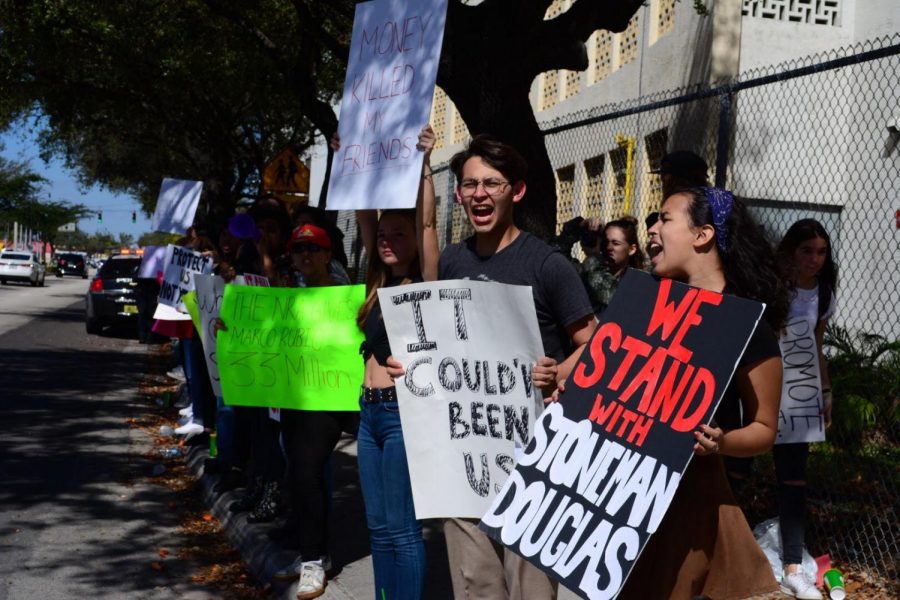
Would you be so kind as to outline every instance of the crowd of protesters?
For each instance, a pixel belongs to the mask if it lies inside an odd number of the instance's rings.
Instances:
[[[157,320],[153,331],[177,339],[191,400],[177,433],[188,437],[215,430],[219,457],[207,460],[206,471],[222,474],[216,491],[245,490],[229,507],[252,523],[269,522],[287,512],[286,524],[277,536],[299,550],[297,559],[275,574],[278,580],[298,580],[297,599],[315,598],[323,593],[332,565],[327,544],[331,485],[331,456],[343,433],[357,437],[359,475],[369,530],[377,600],[422,598],[426,562],[421,523],[416,520],[394,381],[405,369],[393,358],[376,292],[380,288],[441,279],[476,279],[531,286],[545,356],[533,366],[532,378],[547,400],[565,402],[566,379],[628,269],[644,269],[700,288],[764,302],[766,313],[751,338],[712,422],[694,431],[693,457],[664,519],[644,549],[619,597],[625,598],[744,598],[777,590],[779,586],[736,501],[750,458],[771,450],[776,437],[783,378],[779,337],[787,318],[807,317],[815,330],[826,422],[830,422],[831,393],[821,344],[825,323],[835,310],[836,274],[828,233],[812,218],[794,224],[775,251],[743,202],[726,190],[708,186],[706,162],[692,152],[676,151],[663,158],[659,169],[664,201],[643,223],[624,215],[605,224],[594,214],[568,222],[552,246],[518,227],[513,218],[516,203],[527,201],[527,164],[517,150],[487,135],[476,136],[451,162],[457,196],[475,233],[469,238],[439,251],[434,189],[429,162],[435,134],[426,126],[417,140],[424,166],[415,210],[358,211],[357,224],[367,254],[366,295],[356,321],[365,338],[359,353],[364,369],[358,412],[281,410],[276,421],[268,409],[227,405],[213,394],[191,322]],[[228,282],[243,274],[262,275],[279,288],[350,285],[341,231],[319,210],[305,205],[291,213],[278,199],[265,197],[232,218],[214,242],[204,236],[190,235],[178,244],[215,256],[215,272]],[[472,519],[449,518],[443,522],[455,598],[555,599],[558,584],[537,568],[488,537]],[[821,598],[810,574],[801,569],[804,534],[807,444],[774,445],[783,551],[781,590],[803,600]],[[574,244],[579,243],[584,260],[573,259]],[[218,320],[215,328],[227,331],[228,324]]]

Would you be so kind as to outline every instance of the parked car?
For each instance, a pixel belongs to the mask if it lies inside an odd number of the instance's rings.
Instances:
[[[138,309],[135,293],[138,273],[142,258],[138,256],[114,256],[105,261],[92,280],[86,296],[86,331],[90,334],[99,334],[105,325],[137,325]]]
[[[9,281],[17,281],[28,282],[33,286],[43,286],[45,279],[45,268],[36,254],[28,251],[2,250],[0,254],[0,284],[4,285]]]
[[[84,279],[88,279],[88,265],[85,255],[77,253],[61,253],[57,255],[55,275],[60,278],[66,275],[74,275],[82,277]]]

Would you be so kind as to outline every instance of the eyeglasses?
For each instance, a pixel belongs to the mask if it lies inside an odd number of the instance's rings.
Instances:
[[[491,178],[487,178],[482,180],[470,179],[463,180],[459,185],[462,196],[469,197],[473,196],[476,192],[480,184],[484,192],[489,197],[499,193],[505,188],[503,187],[511,184],[508,181]]]
[[[314,244],[295,244],[290,251],[293,253],[302,253],[306,252],[313,253],[317,253],[325,250],[324,248],[318,245]]]

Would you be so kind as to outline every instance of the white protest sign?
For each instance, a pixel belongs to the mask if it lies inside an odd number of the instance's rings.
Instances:
[[[526,447],[531,439],[536,412],[543,406],[541,395],[530,379],[533,365],[543,353],[531,287],[475,281],[452,280],[385,288],[378,292],[393,355],[406,366],[406,375],[396,383],[417,519],[448,517],[477,518],[484,514],[514,466],[515,447]]]
[[[165,266],[159,296],[159,303],[175,308],[184,307],[180,297],[195,289],[192,273],[211,274],[213,267],[212,257],[205,256],[200,252],[179,246],[169,245],[166,252]]]
[[[138,276],[140,278],[156,279],[158,273],[164,272],[165,259],[167,248],[164,246],[148,246],[143,249],[143,254]]]
[[[213,328],[215,320],[218,316],[224,292],[225,281],[220,277],[213,275],[195,274],[193,278],[195,284],[200,320],[199,334],[203,345],[206,363],[213,391],[216,396],[222,396],[221,387],[216,356],[216,333]]]
[[[376,0],[357,4],[339,122],[340,150],[334,154],[328,190],[328,208],[332,210],[376,208],[409,208],[415,205],[422,169],[423,154],[416,149],[418,134],[429,119],[446,17],[447,0],[421,0],[414,2],[395,0]]]
[[[819,357],[815,329],[817,320],[815,316],[800,315],[788,319],[780,338],[783,368],[782,390],[779,414],[776,444],[825,441],[825,428],[824,417],[821,413],[823,402],[819,364]]]
[[[158,302],[152,319],[158,320],[171,321],[191,321],[191,316],[185,312],[180,312],[173,307]]]
[[[152,221],[152,230],[159,232],[182,234],[192,225],[202,191],[203,183],[199,181],[184,180],[165,178],[162,182]]]

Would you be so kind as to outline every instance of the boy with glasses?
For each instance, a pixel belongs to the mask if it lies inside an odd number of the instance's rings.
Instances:
[[[531,286],[545,354],[533,368],[533,380],[547,398],[556,388],[558,380],[567,377],[596,325],[590,302],[575,269],[563,255],[541,240],[519,229],[513,222],[514,205],[522,200],[526,192],[526,161],[515,149],[487,135],[478,135],[467,148],[453,157],[450,166],[457,179],[456,201],[463,206],[476,234],[464,241],[447,247],[440,256],[438,279],[473,279]],[[454,596],[460,598],[550,599],[556,597],[556,585],[543,572],[492,540],[477,527],[477,520],[452,518],[444,521]],[[394,360],[391,376],[400,376],[404,371]]]

